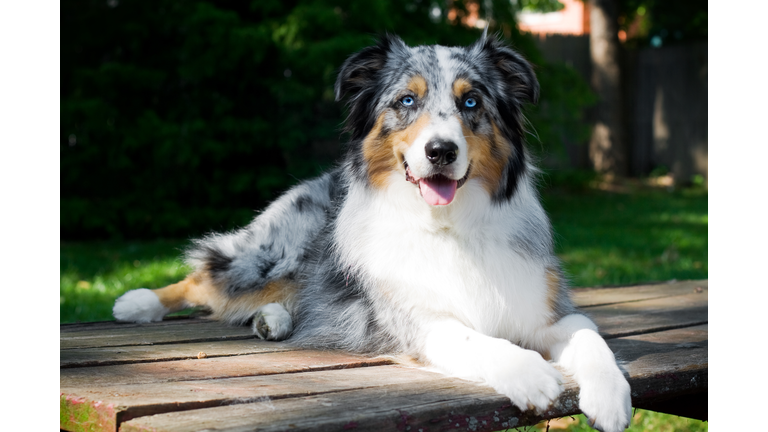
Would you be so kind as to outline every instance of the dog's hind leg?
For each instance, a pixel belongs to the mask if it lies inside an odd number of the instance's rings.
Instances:
[[[298,286],[294,281],[284,279],[269,282],[262,289],[253,291],[231,298],[222,293],[207,273],[198,271],[177,283],[156,290],[143,289],[131,290],[116,300],[112,313],[118,321],[124,321],[144,323],[161,321],[164,316],[170,313],[190,307],[201,306],[209,308],[213,311],[213,318],[233,322],[243,321],[237,317],[253,316],[253,330],[260,338],[270,340],[281,340],[287,338],[293,330],[293,324],[291,316],[287,309],[293,307]]]
[[[170,313],[190,307],[199,306],[207,306],[212,307],[218,302],[216,290],[213,286],[209,277],[204,272],[194,272],[182,281],[159,289],[151,290],[144,288],[129,291],[117,299],[113,308],[113,315],[119,321],[124,321],[144,323],[161,321],[164,316]]]
[[[152,290],[144,288],[129,291],[117,299],[113,308],[113,315],[119,321],[144,323],[161,321],[165,315],[190,307],[202,306],[212,309],[214,313],[218,310],[225,309],[226,297],[222,296],[219,289],[215,284],[208,273],[204,271],[195,271],[180,282],[161,288]]]
[[[186,280],[155,291],[143,289],[128,292],[117,300],[113,312],[117,320],[140,322],[160,321],[165,314],[187,307],[200,305],[212,308],[214,317],[235,324],[243,324],[254,318],[254,333],[266,339],[286,338],[292,328],[291,316],[294,295],[298,288],[294,281],[299,279],[308,254],[319,247],[314,242],[326,227],[334,208],[334,199],[344,190],[340,185],[340,173],[336,171],[302,183],[288,191],[272,204],[247,227],[230,233],[210,235],[194,242],[193,247],[187,251],[187,262],[196,270]]]

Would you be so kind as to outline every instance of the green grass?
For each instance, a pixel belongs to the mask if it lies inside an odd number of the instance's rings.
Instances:
[[[181,251],[188,242],[177,240],[160,240],[148,242],[129,241],[117,242],[96,242],[80,243],[62,242],[60,246],[60,323],[112,320],[111,309],[115,299],[125,291],[137,288],[158,288],[182,280],[190,270],[180,259]]]
[[[630,427],[625,431],[632,432],[708,432],[708,423],[688,418],[654,412],[645,410],[638,409],[633,411],[633,417]],[[583,414],[559,419],[554,419],[549,422],[549,432],[563,431],[574,432],[594,432],[594,429],[589,426],[586,418]],[[517,428],[509,431],[522,432],[538,432],[547,430],[547,422],[545,421],[533,426]]]
[[[615,193],[581,187],[569,190],[559,187],[544,191],[542,201],[551,218],[556,236],[556,250],[574,286],[618,285],[675,279],[703,279],[708,277],[707,247],[708,217],[706,189],[690,189],[673,191],[644,188],[631,188],[630,192]],[[182,279],[189,270],[179,259],[187,240],[160,240],[147,242],[132,241],[114,242],[62,242],[60,248],[60,323],[111,320],[111,308],[115,298],[127,290],[141,287],[158,288]],[[642,410],[636,410],[630,431],[707,431],[708,423]],[[590,430],[583,415],[551,422],[549,431],[564,430],[573,432]],[[536,426],[517,429],[521,431],[546,430],[546,422]]]
[[[551,191],[543,195],[543,203],[554,225],[557,255],[563,260],[565,270],[571,277],[573,286],[622,285],[653,281],[696,279],[708,278],[707,250],[708,238],[707,192],[703,190],[690,189],[673,192],[642,189],[627,193],[615,193],[590,190],[579,192]]]

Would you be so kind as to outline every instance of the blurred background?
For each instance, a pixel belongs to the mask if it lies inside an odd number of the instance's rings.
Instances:
[[[290,186],[330,167],[342,152],[346,138],[340,131],[345,109],[332,99],[336,70],[348,55],[374,42],[376,36],[391,31],[410,44],[467,45],[478,39],[485,25],[532,61],[541,85],[540,103],[526,108],[529,148],[544,170],[541,180],[542,199],[555,225],[557,250],[576,287],[707,277],[707,3],[701,0],[439,0],[398,0],[198,1],[67,0],[61,3],[60,208],[62,322],[109,319],[113,298],[132,287],[159,287],[183,277],[187,269],[178,258],[188,239],[212,231],[230,230],[247,224],[259,210]]]
[[[178,237],[240,226],[287,187],[328,167],[340,154],[345,137],[340,134],[343,108],[332,99],[336,70],[348,55],[372,43],[375,35],[393,31],[410,44],[466,45],[476,40],[487,23],[534,64],[542,87],[540,104],[526,111],[532,126],[528,139],[531,150],[539,154],[545,168],[591,170],[621,176],[669,175],[664,181],[682,185],[707,182],[707,13],[705,1],[620,0],[585,2],[578,0],[427,0],[198,2],[109,0],[103,1],[65,1],[61,5],[61,233],[63,240]]]
[[[556,232],[556,250],[574,286],[601,286],[708,277],[707,64],[707,2],[702,0],[308,0],[204,1],[66,0],[61,2],[60,139],[60,322],[109,320],[115,297],[137,287],[157,288],[180,280],[190,271],[179,258],[190,237],[243,226],[285,189],[330,167],[343,151],[346,138],[340,131],[345,109],[332,99],[336,70],[348,55],[370,44],[384,31],[397,34],[410,44],[470,45],[487,26],[532,62],[541,85],[541,103],[526,108],[529,148],[543,169],[539,190]],[[638,410],[632,430],[707,430],[707,424]],[[589,430],[580,416],[538,428]]]

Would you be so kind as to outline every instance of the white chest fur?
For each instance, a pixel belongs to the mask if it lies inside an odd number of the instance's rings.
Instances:
[[[373,191],[361,185],[353,185],[338,218],[335,234],[342,260],[360,277],[366,278],[366,286],[373,287],[372,297],[377,301],[388,303],[426,319],[443,316],[454,317],[469,327],[487,335],[523,343],[548,321],[545,263],[520,253],[511,246],[510,240],[520,225],[515,220],[515,212],[491,203],[490,198],[480,185],[470,180],[458,192],[453,204],[443,207],[428,206],[412,185],[397,177],[385,191]]]

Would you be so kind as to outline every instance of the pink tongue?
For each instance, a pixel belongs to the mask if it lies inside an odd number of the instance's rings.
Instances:
[[[457,181],[449,179],[445,177],[434,177],[419,180],[419,187],[422,196],[429,205],[446,205],[451,203],[454,198],[457,188]]]

